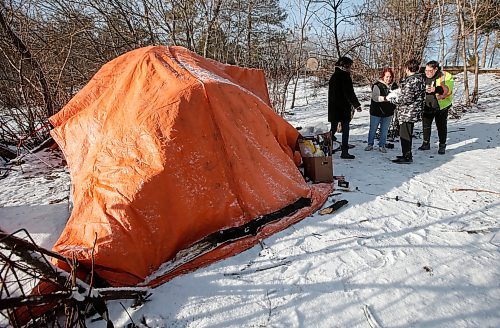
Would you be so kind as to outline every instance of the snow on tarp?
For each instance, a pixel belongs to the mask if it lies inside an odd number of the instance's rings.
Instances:
[[[254,245],[259,240],[309,215],[323,204],[331,190],[330,184],[307,185],[293,161],[298,132],[271,109],[263,71],[226,65],[201,57],[181,47],[146,47],[129,52],[104,65],[84,88],[57,114],[49,119],[55,128],[50,132],[65,154],[72,178],[74,207],[70,219],[53,249],[68,257],[74,253],[80,262],[90,267],[92,250],[96,240],[94,255],[96,273],[116,287],[142,283],[157,285],[181,273],[232,255]],[[227,238],[221,243],[214,240],[218,233],[233,234],[236,227],[247,229],[263,217],[268,224],[243,237]],[[181,254],[199,251],[187,261],[178,258]],[[168,263],[169,271],[158,270],[163,263]],[[179,265],[171,265],[179,259]]]

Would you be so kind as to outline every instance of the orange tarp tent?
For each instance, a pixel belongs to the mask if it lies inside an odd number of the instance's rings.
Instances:
[[[263,71],[222,64],[199,56],[181,47],[156,46],[138,49],[125,54],[104,65],[84,88],[58,113],[49,119],[55,128],[50,132],[66,156],[72,180],[74,207],[69,220],[53,250],[71,258],[74,253],[82,265],[90,267],[93,253],[96,273],[114,286],[157,285],[179,274],[235,254],[254,245],[259,240],[311,214],[325,202],[332,188],[330,184],[307,185],[294,162],[294,151],[299,133],[272,110]],[[261,227],[253,223],[266,222]]]

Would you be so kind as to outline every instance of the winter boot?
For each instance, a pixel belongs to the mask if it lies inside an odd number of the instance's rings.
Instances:
[[[446,144],[441,144],[440,142],[438,150],[438,154],[445,154]]]
[[[418,146],[418,150],[429,150],[430,148],[430,143],[425,141],[424,140],[422,144],[419,148]]]
[[[398,164],[409,164],[413,162],[412,157],[412,155],[410,151],[409,153],[407,153],[403,156],[397,156],[397,158],[391,161]]]
[[[355,156],[348,153],[348,151],[349,147],[347,146],[342,145],[341,147],[342,151],[341,156],[339,156],[343,159],[354,159],[355,157]]]

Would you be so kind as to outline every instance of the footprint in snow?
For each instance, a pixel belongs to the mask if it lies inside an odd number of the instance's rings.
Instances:
[[[259,252],[259,257],[270,258],[274,255],[273,251],[271,249],[267,248],[263,249]]]
[[[405,239],[409,244],[414,245],[418,245],[423,243],[424,242],[424,238],[421,236],[415,233],[410,233]]]
[[[303,239],[298,239],[295,244],[296,245],[293,245],[297,247],[301,245],[305,242],[305,238],[301,238]]]

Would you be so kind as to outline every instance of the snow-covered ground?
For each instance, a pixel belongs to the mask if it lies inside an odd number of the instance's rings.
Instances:
[[[399,142],[385,154],[378,151],[365,152],[369,115],[367,110],[356,114],[352,123],[351,138],[355,160],[340,160],[338,152],[334,156],[334,172],[350,182],[351,192],[337,191],[324,206],[341,199],[350,201],[347,206],[329,215],[315,214],[240,254],[197,271],[177,278],[153,290],[151,301],[133,310],[129,301],[114,302],[108,304],[115,327],[122,327],[133,321],[137,326],[155,327],[500,327],[500,76],[480,75],[481,100],[478,106],[449,122],[448,147],[445,155],[437,155],[437,133],[433,129],[431,151],[416,151],[422,140],[414,139],[414,162],[410,165],[395,165],[389,160],[400,154]],[[25,227],[42,247],[51,248],[68,218],[69,179],[61,154],[46,151],[25,157],[25,163],[0,181],[0,228],[10,232]],[[315,98],[304,83],[299,89],[298,105],[287,118],[294,126],[326,129],[326,89],[321,89]],[[369,87],[356,89],[364,104],[368,104]],[[462,84],[457,76],[456,100],[462,97]],[[89,322],[88,327],[105,327],[104,321]],[[417,136],[422,126],[417,124]]]

